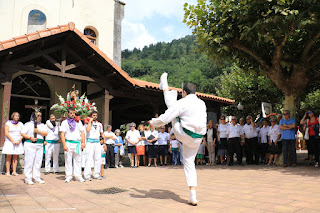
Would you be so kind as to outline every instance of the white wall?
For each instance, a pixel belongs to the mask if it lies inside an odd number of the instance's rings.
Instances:
[[[28,17],[30,10],[40,10],[47,16],[47,28],[53,27],[60,25],[68,24],[70,22],[74,22],[77,29],[83,32],[86,26],[93,26],[98,32],[97,46],[112,59],[114,58],[113,54],[114,50],[114,10],[115,0],[96,0],[92,1],[86,0],[0,0],[0,21],[1,25],[0,34],[0,41],[7,40],[27,33]]]

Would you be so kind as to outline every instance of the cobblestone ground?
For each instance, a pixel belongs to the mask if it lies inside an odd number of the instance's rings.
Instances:
[[[289,167],[285,168],[281,167],[247,166],[242,167],[236,166],[231,167],[221,166],[197,166],[199,187],[198,194],[199,205],[195,207],[187,205],[187,201],[189,193],[186,184],[182,167],[166,166],[168,167],[149,167],[109,169],[105,170],[107,178],[103,180],[94,180],[90,182],[81,183],[73,181],[69,183],[64,183],[64,174],[55,175],[51,174],[41,177],[47,182],[44,184],[26,185],[23,180],[25,175],[11,176],[0,175],[0,212],[309,212],[320,212],[320,170],[311,166],[299,166],[295,168]],[[89,190],[101,190],[112,187],[128,190],[117,194],[97,194]]]

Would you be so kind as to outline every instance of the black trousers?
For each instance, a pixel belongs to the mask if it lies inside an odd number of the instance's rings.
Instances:
[[[317,163],[318,162],[319,164],[319,157],[320,147],[320,143],[318,139],[318,138],[315,137],[317,136],[310,136],[309,143],[312,148],[312,152],[310,153],[313,153],[315,157]]]
[[[228,143],[228,154],[230,158],[230,164],[232,165],[234,162],[233,157],[234,159],[234,153],[238,154],[237,155],[237,158],[238,164],[242,164],[242,148],[240,144],[240,138],[236,137],[237,138],[229,138]]]
[[[259,163],[259,159],[258,144],[258,139],[256,136],[255,138],[245,139],[246,148],[247,154],[247,163],[250,164],[257,164]],[[253,161],[253,157],[254,155],[255,159]]]
[[[115,160],[114,147],[111,145],[107,144],[106,160],[105,168],[108,168],[108,163],[109,164],[111,165],[109,166],[110,168],[114,168],[115,166]]]

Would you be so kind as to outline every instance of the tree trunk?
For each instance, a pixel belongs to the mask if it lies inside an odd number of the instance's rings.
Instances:
[[[285,94],[284,107],[285,110],[289,110],[291,115],[291,117],[296,119],[298,114],[298,109],[299,111],[300,107],[301,98],[294,94]]]

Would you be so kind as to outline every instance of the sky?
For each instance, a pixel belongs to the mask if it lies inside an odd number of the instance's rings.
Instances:
[[[136,47],[140,49],[153,43],[162,42],[167,42],[192,34],[191,29],[183,22],[184,12],[184,6],[185,2],[192,4],[196,4],[197,0],[122,0],[125,4],[125,16],[122,22],[122,50],[127,49],[131,50]]]

